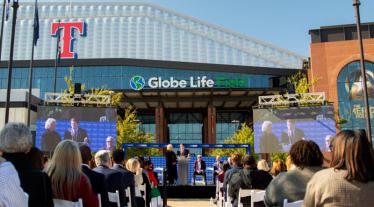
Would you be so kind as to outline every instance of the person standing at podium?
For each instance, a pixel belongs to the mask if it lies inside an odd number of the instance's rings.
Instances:
[[[185,148],[184,143],[180,144],[180,149],[181,150],[177,151],[178,159],[178,164],[179,170],[178,168],[179,185],[187,185],[188,181],[188,172],[189,154],[190,154],[189,150]]]

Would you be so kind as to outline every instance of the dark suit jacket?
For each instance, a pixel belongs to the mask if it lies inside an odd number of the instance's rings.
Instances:
[[[185,148],[181,153],[178,149],[177,154],[177,156],[183,156],[187,157],[188,155],[189,154],[190,154],[189,150]]]
[[[123,184],[125,188],[130,187],[131,201],[132,207],[138,207],[136,206],[135,195],[135,181],[134,174],[122,166],[117,164],[116,164],[111,168],[118,171],[122,173],[123,183]]]
[[[120,198],[121,206],[124,206],[126,204],[125,189],[125,188],[122,182],[122,173],[118,171],[111,169],[106,166],[102,165],[99,166],[93,169],[95,171],[99,173],[104,174],[105,178],[106,188],[108,192],[116,192],[116,190],[118,190],[120,195]],[[110,207],[111,206],[116,206],[111,203]]]
[[[305,135],[303,131],[304,130],[298,129],[300,128],[295,128],[294,136],[292,137],[291,138],[288,134],[288,130],[284,131],[281,136],[282,142],[283,143],[287,144],[292,144],[300,140],[304,137],[305,137]],[[291,140],[291,143],[290,142]]]
[[[27,154],[23,153],[4,153],[3,158],[12,163],[15,167],[18,173],[23,190],[29,195],[29,207],[53,207],[54,205],[52,199],[52,193],[51,182],[49,176],[45,172],[32,168],[29,160]]]
[[[61,136],[55,131],[46,130],[42,135],[41,138],[41,150],[43,151],[47,151],[49,152],[54,151],[54,150],[57,145],[61,140]]]
[[[205,173],[206,169],[206,164],[204,160],[201,160],[201,171],[202,169]],[[194,171],[197,171],[198,165],[198,161],[196,160],[194,164]]]
[[[84,142],[84,140],[87,136],[88,139],[88,135],[86,130],[82,128],[78,128],[78,132],[73,138],[72,135],[72,129],[70,128],[66,130],[64,134],[64,140],[68,139],[73,140],[79,142]]]
[[[84,165],[82,165],[82,170],[83,172],[89,179],[93,190],[96,195],[99,194],[101,195],[101,202],[103,207],[105,207],[109,206],[109,202],[108,195],[107,191],[105,187],[105,177],[103,174],[96,172],[92,170],[88,167]]]

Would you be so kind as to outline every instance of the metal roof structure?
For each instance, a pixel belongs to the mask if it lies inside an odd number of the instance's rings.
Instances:
[[[79,59],[126,58],[186,62],[265,67],[301,69],[304,57],[295,53],[279,48],[267,43],[208,23],[149,3],[133,3],[123,2],[109,3],[105,1],[98,1],[87,3],[51,2],[39,2],[40,38],[35,53],[35,60],[55,60],[56,38],[51,36],[51,26],[52,22],[84,21],[87,28],[87,33],[85,37],[79,37],[79,34],[75,33],[74,49],[77,53]],[[31,45],[33,30],[34,3],[20,3],[17,21],[14,60],[28,60],[31,54]],[[7,60],[9,56],[11,19],[4,24],[4,40],[2,60]]]

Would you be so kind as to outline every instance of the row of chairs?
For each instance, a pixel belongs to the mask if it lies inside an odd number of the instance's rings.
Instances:
[[[243,207],[242,198],[251,196],[251,207],[254,207],[254,204],[258,202],[264,202],[265,192],[266,191],[262,190],[244,189],[240,188],[239,190],[238,199],[238,207]],[[220,207],[232,207],[232,199],[231,197],[227,195],[226,198],[226,202],[225,200],[223,192],[221,190],[223,187],[223,183],[222,183],[217,180],[216,189],[216,194],[217,206]],[[301,207],[303,204],[303,200],[292,202],[289,203],[287,199],[284,199],[283,206],[286,207]],[[227,192],[229,191],[230,187],[228,184],[227,188]]]
[[[57,207],[83,207],[83,203],[82,199],[80,199],[76,202],[69,201],[60,199],[53,199],[54,206]],[[118,190],[115,192],[108,192],[108,198],[110,202],[115,203],[116,203],[117,207],[120,207],[120,199],[119,192]],[[130,189],[129,187],[124,191],[126,192],[126,196],[129,200],[128,205],[130,207],[132,206],[131,202],[131,198]],[[99,194],[98,193],[99,207],[101,207],[101,195]],[[144,187],[144,191],[145,193],[145,189]],[[144,198],[145,200],[145,197]]]

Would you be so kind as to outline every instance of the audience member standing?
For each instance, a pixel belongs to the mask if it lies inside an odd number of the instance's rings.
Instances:
[[[276,177],[271,182],[266,190],[265,199],[266,206],[283,206],[284,199],[287,199],[290,203],[298,200],[303,200],[306,190],[306,186],[308,182],[316,172],[322,169],[321,167],[323,163],[323,156],[321,151],[316,143],[312,141],[300,140],[291,146],[290,153],[290,158],[295,167],[294,169],[289,171],[285,173],[281,173]]]
[[[130,190],[132,207],[136,207],[135,196],[135,181],[134,174],[128,170],[123,166],[124,158],[125,155],[123,150],[121,149],[117,149],[113,151],[112,156],[112,157],[114,164],[112,168],[113,169],[118,171],[122,173],[123,183],[124,187],[126,188],[130,187]]]
[[[326,169],[316,173],[308,184],[304,200],[304,206],[335,206],[354,207],[358,206],[363,207],[365,206],[370,207],[374,206],[374,163],[373,150],[364,131],[360,131],[344,130],[337,134],[337,135],[332,142],[332,155],[331,168]]]
[[[256,162],[253,156],[246,155],[243,160],[243,170],[233,174],[231,179],[229,183],[230,187],[228,194],[232,197],[233,206],[236,207],[238,206],[238,194],[240,188],[245,189],[264,189],[268,186],[272,179],[272,176],[266,171],[262,170],[258,170],[256,166]],[[245,206],[250,205],[250,199],[246,198],[242,198],[242,202]]]
[[[2,153],[0,150],[0,206],[3,207],[15,207],[13,206],[22,207],[26,207],[28,206],[28,202],[23,190],[20,185],[20,181],[17,172],[12,164],[1,157]]]
[[[177,179],[178,179],[177,172],[177,158],[176,154],[172,151],[173,149],[173,148],[172,144],[168,144],[170,145],[167,145],[167,150],[165,154],[166,163],[167,179],[169,185],[174,185]]]
[[[102,174],[94,171],[89,167],[89,163],[92,159],[91,150],[87,145],[83,145],[78,149],[80,149],[82,161],[82,171],[89,179],[93,190],[96,195],[100,193],[102,206],[105,207],[109,205],[108,194],[108,193],[105,186],[105,176]]]
[[[90,182],[88,178],[82,173],[81,168],[82,163],[81,158],[80,152],[77,143],[73,141],[69,140],[64,140],[57,145],[53,156],[46,170],[51,179],[52,183],[52,187],[53,197],[57,199],[67,200],[76,202],[81,198],[85,207],[98,207],[99,205],[98,199],[92,190]]]
[[[31,162],[27,154],[30,149],[32,145],[32,136],[30,131],[26,125],[22,123],[9,123],[0,131],[0,149],[3,153],[3,158],[12,163],[17,171],[20,179],[22,189],[29,195],[29,207],[52,207],[53,205],[52,197],[51,192],[51,183],[50,179],[47,174],[39,170],[34,169],[31,164]]]
[[[224,182],[224,178],[226,171],[228,171],[230,168],[230,164],[226,161],[225,161],[222,166],[222,170],[217,177],[218,177],[218,181],[222,183]]]
[[[216,178],[220,173],[222,170],[222,164],[223,166],[221,159],[221,158],[218,154],[216,157],[215,163],[213,165],[213,181],[215,185],[216,183]]]
[[[117,171],[110,168],[111,166],[110,152],[106,150],[99,150],[95,155],[95,162],[97,167],[93,169],[95,171],[104,175],[107,191],[110,192],[115,193],[118,189],[120,196],[120,201],[122,207],[126,204],[125,189],[121,181],[122,181],[122,173]],[[117,206],[113,204],[115,203],[111,203],[111,206]]]

